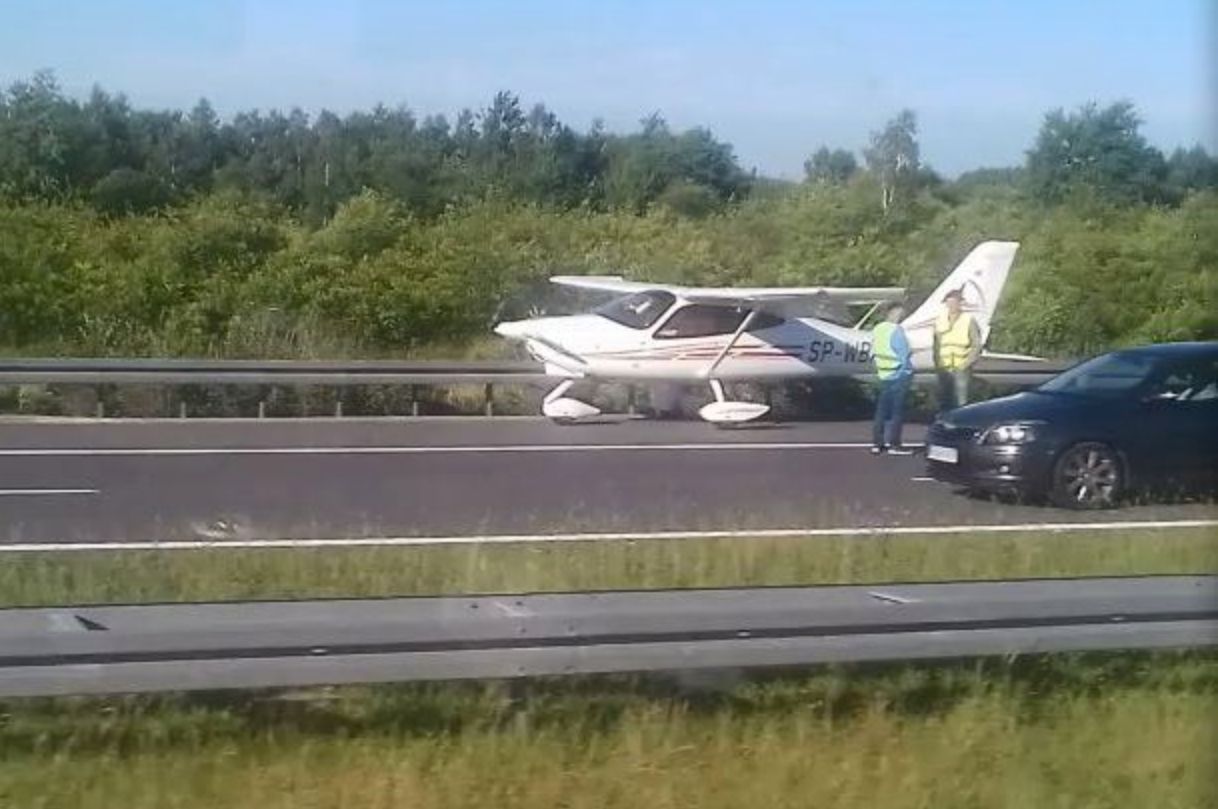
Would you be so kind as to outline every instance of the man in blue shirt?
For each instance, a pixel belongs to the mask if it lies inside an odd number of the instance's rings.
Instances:
[[[887,309],[885,321],[877,325],[873,331],[873,359],[880,384],[873,424],[872,454],[911,455],[912,451],[901,444],[905,402],[913,374],[910,345],[900,322],[905,315],[902,305],[894,304]]]

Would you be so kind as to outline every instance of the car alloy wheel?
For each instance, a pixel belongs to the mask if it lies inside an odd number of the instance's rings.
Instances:
[[[1121,462],[1116,452],[1104,444],[1087,442],[1071,447],[1060,457],[1055,467],[1052,494],[1054,502],[1062,506],[1079,509],[1095,509],[1108,508],[1116,505],[1123,486]]]

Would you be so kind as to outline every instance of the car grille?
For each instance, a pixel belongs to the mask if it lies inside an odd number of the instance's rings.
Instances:
[[[931,425],[928,435],[931,442],[951,445],[965,443],[975,440],[979,433],[978,428],[959,426],[940,422],[936,422]]]

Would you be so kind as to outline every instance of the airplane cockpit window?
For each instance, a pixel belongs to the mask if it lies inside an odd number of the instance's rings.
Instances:
[[[766,312],[757,312],[747,330],[749,332],[756,332],[777,327],[786,322],[785,318]]]
[[[671,293],[659,290],[641,292],[617,299],[594,310],[594,312],[615,322],[633,329],[645,329],[650,327],[675,303],[675,297]]]
[[[657,330],[655,337],[661,339],[675,339],[692,338],[732,334],[739,328],[749,310],[732,307],[697,304],[691,304],[676,311],[661,328]],[[776,326],[783,322],[782,318],[763,312],[758,312],[749,327],[748,331],[758,331]]]
[[[674,339],[702,337],[734,333],[748,312],[730,307],[692,304],[677,310],[655,334],[656,338]]]

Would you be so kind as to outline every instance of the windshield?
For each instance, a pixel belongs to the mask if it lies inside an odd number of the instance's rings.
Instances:
[[[1154,361],[1148,357],[1126,354],[1110,354],[1087,361],[1043,384],[1038,390],[1051,393],[1063,393],[1106,398],[1119,398],[1132,392],[1145,382],[1154,368]]]
[[[656,290],[637,293],[617,299],[594,310],[594,312],[615,322],[633,329],[646,329],[653,325],[663,313],[667,311],[675,301],[675,297],[670,293]]]

